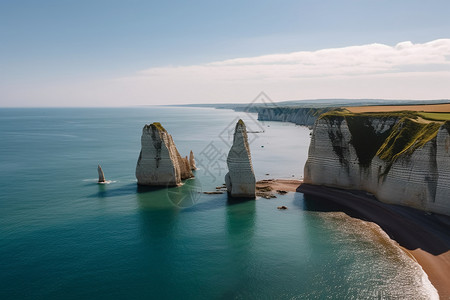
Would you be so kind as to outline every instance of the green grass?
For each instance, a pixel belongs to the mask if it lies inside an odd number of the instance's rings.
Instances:
[[[439,121],[450,121],[450,113],[440,112],[419,112],[421,113],[417,113],[425,119]]]
[[[162,123],[156,122],[155,122],[150,125],[150,126],[157,129],[157,130],[162,131],[166,131],[166,129],[160,124]]]
[[[385,117],[393,118],[391,117],[400,118],[407,117],[413,119],[418,119],[420,113],[416,112],[408,111],[385,112],[371,112],[357,113],[353,113],[343,108],[343,109],[331,111],[321,115],[319,118],[336,116],[349,117],[355,117],[378,118],[387,118]]]
[[[407,118],[403,118],[393,127],[390,134],[378,151],[377,154],[381,159],[392,162],[402,155],[412,154],[416,149],[421,147],[436,136],[441,125],[442,124],[436,122],[424,123],[414,121]]]
[[[339,111],[332,111],[324,114],[319,118],[333,120],[337,125],[345,119],[352,137],[350,142],[353,146],[356,152],[360,165],[364,167],[370,166],[372,160],[375,155],[388,162],[390,165],[401,156],[412,154],[417,149],[423,146],[437,135],[439,129],[442,125],[450,132],[450,114],[441,113],[423,113],[407,111],[396,112],[354,113],[344,110]],[[371,126],[371,122],[375,119],[391,119],[396,118],[396,124],[383,133],[377,133],[375,129]],[[428,122],[420,121],[419,116],[425,118],[424,114],[428,117],[429,114],[443,121],[442,116],[447,117],[449,121],[444,123],[444,125],[440,122]],[[384,173],[389,172],[389,166]]]

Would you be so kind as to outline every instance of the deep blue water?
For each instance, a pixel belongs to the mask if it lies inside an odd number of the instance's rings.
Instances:
[[[0,299],[323,299],[392,298],[427,299],[432,291],[419,266],[406,257],[375,225],[350,218],[343,213],[319,212],[310,209],[315,199],[305,200],[302,193],[292,193],[276,198],[234,203],[229,201],[226,195],[204,195],[202,191],[211,191],[223,183],[226,170],[225,160],[236,120],[243,117],[249,130],[261,132],[249,134],[253,164],[257,178],[301,178],[309,144],[309,130],[292,124],[272,122],[258,122],[255,115],[204,108],[146,107],[142,108],[38,109],[0,109]],[[197,158],[196,178],[177,188],[148,189],[137,187],[134,172],[140,149],[140,135],[144,124],[160,121],[172,135],[181,155],[188,155],[192,148]],[[101,164],[110,185],[97,185],[97,164]],[[289,209],[281,212],[275,208],[285,204]]]

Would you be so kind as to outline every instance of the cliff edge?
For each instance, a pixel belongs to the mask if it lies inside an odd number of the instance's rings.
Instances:
[[[309,150],[308,159],[305,165],[304,178],[305,183],[348,189],[364,190],[373,194],[382,202],[413,207],[422,210],[446,215],[450,215],[450,121],[440,122],[423,120],[420,115],[409,112],[385,113],[369,113],[357,114],[341,112],[331,112],[323,115],[315,122]]]
[[[337,110],[338,108],[332,106],[328,107],[259,107],[255,109],[258,114],[258,120],[263,121],[273,121],[290,122],[299,125],[311,127],[313,126],[317,118],[322,114],[333,110]]]

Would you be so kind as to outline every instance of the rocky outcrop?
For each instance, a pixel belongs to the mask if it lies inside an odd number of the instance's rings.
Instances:
[[[366,115],[325,114],[316,121],[313,132],[307,161],[305,165],[304,178],[305,183],[341,188],[364,190],[373,194],[382,202],[407,206],[436,213],[450,215],[450,123],[427,122],[412,116],[391,113]]]
[[[257,108],[258,116],[258,120],[263,121],[274,121],[289,122],[297,124],[297,125],[310,126],[312,127],[317,118],[322,114],[329,111],[337,109],[336,107],[324,107],[320,108],[306,107],[268,107],[264,108]]]
[[[141,149],[136,168],[136,177],[139,185],[164,186],[175,186],[181,184],[181,180],[193,177],[187,158],[182,158],[177,149],[170,134],[164,129],[160,123],[156,122],[150,125],[145,125],[142,132],[141,141]]]
[[[104,183],[106,182],[103,171],[100,165],[98,165],[98,174],[99,176],[98,183]]]
[[[256,182],[251,160],[250,148],[248,142],[246,127],[243,121],[239,120],[236,125],[234,135],[233,144],[228,154],[227,160],[227,164],[229,171],[225,176],[225,180],[228,193],[231,197],[251,198],[255,198]]]
[[[195,170],[197,169],[196,167],[195,158],[192,150],[190,151],[189,160],[190,168],[191,170]]]
[[[178,162],[180,174],[182,180],[193,177],[194,176],[191,170],[187,156],[183,158],[178,151],[176,147],[175,148],[176,158]]]

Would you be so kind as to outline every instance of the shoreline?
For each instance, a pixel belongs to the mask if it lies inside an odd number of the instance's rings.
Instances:
[[[441,299],[450,299],[450,217],[431,214],[411,208],[388,204],[378,201],[374,196],[363,191],[346,190],[307,184],[301,184],[296,191],[305,194],[305,197],[313,196],[315,201],[331,204],[335,207],[329,211],[343,211],[352,217],[375,223],[393,240],[397,243],[403,251],[420,265],[437,291]]]
[[[341,211],[354,218],[377,224],[397,245],[403,251],[413,260],[419,264],[428,277],[431,283],[438,292],[440,299],[450,299],[450,216],[432,214],[412,208],[396,205],[382,203],[371,194],[364,191],[341,189],[308,184],[303,184],[303,180],[287,179],[265,179],[257,182],[257,190],[262,191],[259,196],[266,198],[278,191],[299,192],[305,194],[305,200],[309,196],[313,196],[312,202],[325,204],[325,211]],[[309,208],[313,210],[318,208]]]
[[[256,196],[268,199],[272,198],[276,198],[275,193],[280,194],[284,194],[288,192],[295,192],[300,185],[304,181],[295,179],[264,179],[256,182]]]

